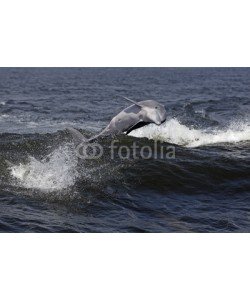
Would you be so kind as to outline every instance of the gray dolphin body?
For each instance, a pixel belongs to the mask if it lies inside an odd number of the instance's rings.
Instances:
[[[138,126],[143,125],[150,123],[154,123],[158,125],[162,124],[166,119],[166,110],[164,106],[156,101],[152,100],[147,100],[136,102],[128,98],[123,97],[127,100],[133,103],[132,105],[123,110],[112,119],[108,125],[102,132],[87,140],[84,137],[80,132],[73,128],[67,128],[72,133],[74,137],[83,141],[92,141],[100,136],[107,135],[114,135],[122,133],[126,133],[126,134],[130,132]]]

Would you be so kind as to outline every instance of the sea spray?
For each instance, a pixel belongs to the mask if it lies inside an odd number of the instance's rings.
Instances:
[[[66,144],[56,148],[53,152],[46,156],[42,160],[38,160],[33,157],[29,157],[29,162],[25,164],[21,163],[18,165],[14,165],[10,168],[11,174],[17,185],[29,189],[36,189],[44,191],[56,191],[66,189],[74,184],[78,176],[77,167],[77,158],[74,152],[74,150],[70,144]]]
[[[235,122],[225,129],[215,129],[210,131],[198,129],[190,128],[182,124],[176,119],[170,119],[160,126],[154,124],[150,124],[141,128],[140,128],[133,131],[128,135],[136,137],[145,137],[149,139],[162,141],[187,147],[196,147],[213,144],[226,143],[233,143],[250,140],[250,127],[248,122],[240,123]]]

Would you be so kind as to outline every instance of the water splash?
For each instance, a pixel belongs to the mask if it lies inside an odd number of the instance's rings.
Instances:
[[[29,162],[25,164],[14,165],[10,167],[11,174],[17,185],[24,188],[31,189],[36,189],[44,191],[56,191],[66,189],[71,186],[73,186],[78,176],[77,168],[77,157],[74,152],[73,148],[68,144],[59,147],[50,154],[45,157],[41,160],[37,160],[37,159],[33,157],[29,157]]]
[[[248,122],[244,123],[234,123],[228,128],[223,130],[219,129],[209,131],[198,129],[190,128],[182,124],[176,119],[170,119],[160,126],[154,124],[150,124],[141,128],[132,131],[129,135],[136,137],[145,137],[149,139],[158,140],[188,147],[197,147],[211,144],[226,143],[235,143],[250,140],[250,127]]]

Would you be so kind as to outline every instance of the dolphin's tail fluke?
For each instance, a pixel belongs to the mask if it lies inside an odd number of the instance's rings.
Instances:
[[[103,136],[107,134],[108,132],[107,128],[106,128],[101,132],[98,134],[93,136],[88,139],[83,136],[79,131],[71,127],[66,129],[71,133],[73,137],[76,142],[84,142],[86,143],[91,142],[97,139],[101,136]]]
[[[78,142],[88,142],[88,139],[87,139],[77,130],[71,127],[67,128],[67,129],[72,135],[75,141],[76,140]]]

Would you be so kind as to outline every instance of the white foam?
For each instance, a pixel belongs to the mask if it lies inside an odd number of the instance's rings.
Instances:
[[[208,132],[206,130],[190,128],[181,124],[177,119],[170,119],[160,126],[154,124],[150,124],[141,128],[132,131],[129,135],[136,137],[145,137],[149,139],[158,140],[188,147],[197,147],[205,145],[223,143],[235,143],[250,140],[250,127],[248,123],[234,123],[228,128],[224,130],[219,129]]]
[[[16,184],[22,187],[30,189],[36,189],[44,191],[56,191],[66,189],[74,184],[76,179],[78,175],[76,171],[77,161],[77,157],[74,152],[69,145],[65,145],[58,148],[40,161],[32,157],[29,158],[29,162],[26,164],[21,164],[14,166],[10,167],[11,174],[15,180]]]

